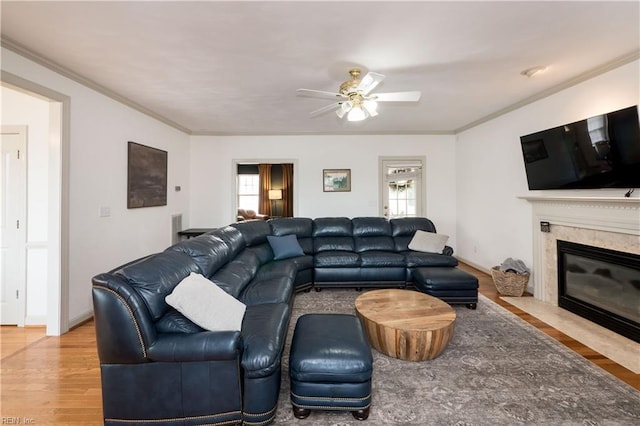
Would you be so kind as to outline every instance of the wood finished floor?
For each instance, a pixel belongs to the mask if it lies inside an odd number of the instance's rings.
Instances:
[[[22,424],[28,424],[30,419],[34,425],[102,425],[100,373],[93,322],[88,322],[59,337],[47,337],[43,327],[31,327],[21,328],[6,326],[0,327],[1,384],[0,413],[3,421],[8,418],[19,418]],[[489,275],[465,265],[460,267],[478,276],[480,284],[480,293],[536,327],[572,350],[640,391],[640,375],[634,373],[524,312],[501,300]]]

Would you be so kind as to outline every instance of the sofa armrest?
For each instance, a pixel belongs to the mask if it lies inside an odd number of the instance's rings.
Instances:
[[[159,334],[157,339],[148,350],[148,358],[153,361],[165,362],[217,361],[239,359],[241,356],[243,343],[240,331],[220,331],[214,332],[209,331],[191,334]]]

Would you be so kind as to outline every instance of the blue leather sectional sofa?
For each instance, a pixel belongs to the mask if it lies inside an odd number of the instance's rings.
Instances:
[[[338,218],[281,218],[264,221],[240,222],[176,244],[159,253],[140,259],[94,277],[92,290],[97,343],[101,369],[104,418],[106,425],[165,425],[234,424],[261,425],[270,423],[274,419],[280,387],[281,361],[295,292],[315,287],[402,287],[412,282],[412,268],[430,266],[457,266],[449,246],[440,254],[409,251],[408,245],[416,230],[436,232],[434,224],[427,218],[404,218],[388,220],[376,217]],[[247,306],[240,331],[205,331],[164,302],[166,297],[191,272],[202,274]],[[266,236],[282,236],[295,234],[305,254],[277,261]]]

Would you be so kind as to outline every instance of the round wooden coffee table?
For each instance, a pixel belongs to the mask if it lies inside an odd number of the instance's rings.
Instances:
[[[373,347],[383,353],[396,358],[413,361],[432,360],[443,352],[453,335],[456,313],[448,304],[434,297],[416,291],[393,289],[368,291],[356,299],[355,306],[357,314],[361,320]]]

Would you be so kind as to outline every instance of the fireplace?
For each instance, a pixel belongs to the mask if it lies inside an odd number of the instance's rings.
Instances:
[[[640,255],[565,241],[557,239],[558,277],[558,306],[590,320],[640,343]]]

